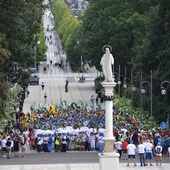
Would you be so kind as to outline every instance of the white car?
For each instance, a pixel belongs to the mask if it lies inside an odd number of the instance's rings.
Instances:
[[[30,85],[34,84],[39,85],[39,78],[38,74],[31,74],[30,77]]]

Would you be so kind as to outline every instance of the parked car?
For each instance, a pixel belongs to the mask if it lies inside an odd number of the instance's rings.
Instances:
[[[39,85],[39,78],[38,74],[34,73],[35,74],[31,74],[30,77],[30,85],[34,84]]]

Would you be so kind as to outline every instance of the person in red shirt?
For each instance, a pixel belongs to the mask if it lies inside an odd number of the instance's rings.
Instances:
[[[127,159],[127,146],[129,143],[128,144],[128,139],[126,137],[126,139],[122,144],[122,150],[123,156],[122,154],[122,159]]]

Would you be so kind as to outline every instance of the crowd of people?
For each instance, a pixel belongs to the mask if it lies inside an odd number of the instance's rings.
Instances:
[[[79,151],[92,151],[103,152],[104,147],[105,127],[105,113],[104,109],[100,107],[93,109],[87,106],[81,107],[75,103],[73,103],[66,109],[54,109],[53,105],[41,111],[37,110],[32,110],[31,113],[24,114],[23,112],[18,112],[16,116],[16,120],[11,127],[7,130],[6,134],[1,132],[0,140],[1,152],[3,157],[7,157],[9,159],[11,155],[18,157],[20,149],[21,151],[21,156],[25,158],[25,150],[27,142],[30,148],[38,151],[36,152],[56,152]],[[170,135],[168,131],[160,129],[149,131],[144,131],[140,130],[137,124],[133,121],[126,123],[125,122],[123,127],[120,120],[113,120],[114,125],[113,132],[114,137],[115,135],[115,140],[113,144],[116,150],[119,154],[121,159],[128,159],[128,166],[130,165],[131,157],[136,167],[135,156],[138,152],[139,154],[141,166],[152,165],[152,159],[156,156],[156,163],[160,162],[161,165],[162,155],[168,154],[170,157]],[[122,115],[118,108],[114,108],[113,117],[115,119],[117,115]],[[157,149],[159,148],[159,154]]]
[[[2,157],[7,157],[5,158],[10,159],[11,156],[13,156],[17,158],[19,157],[20,152],[21,150],[21,157],[23,157],[24,159],[25,155],[26,145],[27,139],[26,135],[25,135],[18,130],[14,131],[12,130],[14,129],[10,128],[7,134],[4,134],[2,131],[0,134],[0,151],[2,155]]]
[[[125,140],[121,141],[120,135],[114,144],[116,149],[120,156],[118,157],[120,158],[129,160],[127,166],[130,166],[131,159],[133,160],[134,166],[137,166],[136,161],[136,154],[138,154],[141,168],[143,166],[149,166],[147,165],[153,166],[153,159],[155,156],[156,164],[157,165],[161,165],[162,163],[162,159],[164,154],[168,156],[170,156],[170,144],[165,152],[164,148],[163,141],[160,135],[158,134],[154,134],[154,136],[148,136],[148,138],[144,140],[142,140],[141,136],[140,138],[136,138],[137,136],[136,137],[137,132],[133,133],[129,140],[127,137]]]

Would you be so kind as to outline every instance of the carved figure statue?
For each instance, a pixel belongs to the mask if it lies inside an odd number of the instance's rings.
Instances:
[[[110,52],[109,48],[107,46],[105,49],[105,53],[102,58],[100,62],[100,64],[102,67],[103,72],[105,79],[106,82],[113,82],[114,80],[113,81],[113,76],[112,65],[114,64],[114,60],[113,56]]]

